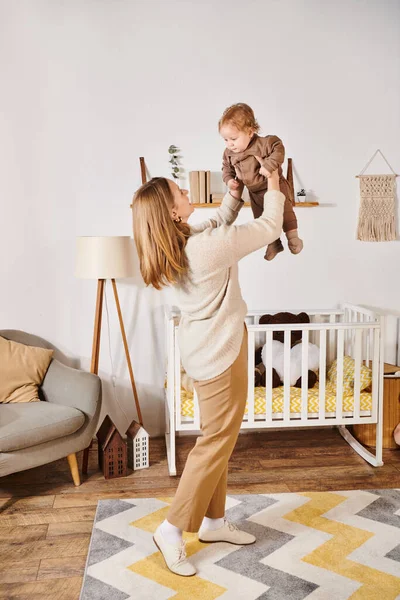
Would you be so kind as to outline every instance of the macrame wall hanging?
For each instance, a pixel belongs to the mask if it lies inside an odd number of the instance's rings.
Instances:
[[[396,211],[395,207],[396,189],[396,174],[384,156],[382,152],[378,149],[357,177],[360,179],[360,203],[357,239],[363,241],[391,241],[396,240]],[[369,175],[364,175],[365,171],[379,152],[389,167],[393,174]]]

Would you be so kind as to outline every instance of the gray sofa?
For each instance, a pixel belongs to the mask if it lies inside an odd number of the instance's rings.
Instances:
[[[99,376],[65,366],[56,359],[52,359],[42,385],[39,389],[40,402],[0,404],[0,477],[48,463],[67,457],[75,485],[81,485],[76,457],[76,453],[89,447],[96,430],[101,406],[101,382]],[[50,344],[39,337],[16,330],[0,330],[0,336],[20,343],[43,348],[53,348]]]

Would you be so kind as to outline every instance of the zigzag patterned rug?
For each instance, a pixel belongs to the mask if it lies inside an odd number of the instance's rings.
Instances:
[[[217,598],[223,600],[301,600],[306,598],[312,600],[400,600],[400,490],[383,490],[307,493],[231,495],[227,498],[227,517],[256,536],[258,541],[252,546],[238,547],[226,543],[202,544],[195,534],[186,534],[188,556],[199,571],[196,577],[182,578],[168,571],[152,540],[152,534],[166,515],[171,498],[155,498],[99,501],[80,600],[213,600]]]

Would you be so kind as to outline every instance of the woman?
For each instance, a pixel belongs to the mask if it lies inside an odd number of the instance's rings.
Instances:
[[[233,224],[243,204],[241,197],[243,186],[226,194],[214,217],[196,226],[190,227],[187,222],[194,209],[189,200],[187,191],[181,189],[172,181],[162,178],[156,178],[143,185],[136,193],[133,202],[133,230],[144,282],[158,289],[165,285],[173,285],[177,293],[177,303],[181,311],[178,339],[183,367],[193,379],[198,398],[202,433],[189,455],[167,518],[155,531],[154,540],[170,570],[178,575],[191,576],[197,572],[187,558],[181,532],[199,532],[199,539],[204,542],[223,541],[241,545],[254,543],[255,537],[238,529],[225,519],[225,508],[228,461],[235,445],[244,414],[247,395],[247,331],[244,323],[247,307],[242,298],[238,278],[238,260],[276,240],[281,234],[285,196],[279,191],[279,176],[276,170],[269,178],[268,192],[264,195],[264,213],[257,219],[239,226]],[[262,166],[259,173],[267,176]]]

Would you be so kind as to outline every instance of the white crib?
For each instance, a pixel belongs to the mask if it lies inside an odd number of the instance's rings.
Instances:
[[[360,456],[374,466],[382,466],[383,350],[384,317],[365,308],[345,303],[340,309],[306,310],[283,309],[250,311],[246,317],[248,332],[248,388],[247,409],[240,429],[256,429],[298,427],[337,426],[342,436]],[[182,411],[181,364],[176,332],[179,324],[179,311],[168,306],[165,311],[167,358],[165,397],[166,419],[166,442],[169,472],[171,476],[176,475],[175,446],[176,431],[200,431],[199,409],[195,390],[193,396],[193,414],[183,416]],[[291,333],[295,330],[302,330],[302,387],[298,399],[299,408],[293,410],[292,401],[293,390],[290,386],[290,347]],[[272,387],[272,341],[274,331],[284,331],[284,384],[281,389],[281,408],[275,409],[273,400],[275,392]],[[265,388],[256,388],[257,393],[261,390],[264,409],[255,411],[255,390],[254,385],[255,349],[266,343],[267,364]],[[316,402],[316,407],[310,411],[308,383],[308,341],[319,346],[319,378]],[[283,311],[297,313],[305,311],[310,317],[310,324],[260,325],[259,320],[264,313],[273,314]],[[347,425],[376,423],[376,449],[374,455],[358,442],[348,430]],[[343,366],[345,356],[350,356],[354,361],[354,386],[350,408],[344,409]],[[335,358],[337,362],[337,376],[334,393],[334,409],[327,410],[327,388],[326,370]],[[367,408],[361,404],[362,393],[360,383],[361,365],[368,365],[372,370],[372,387]]]

